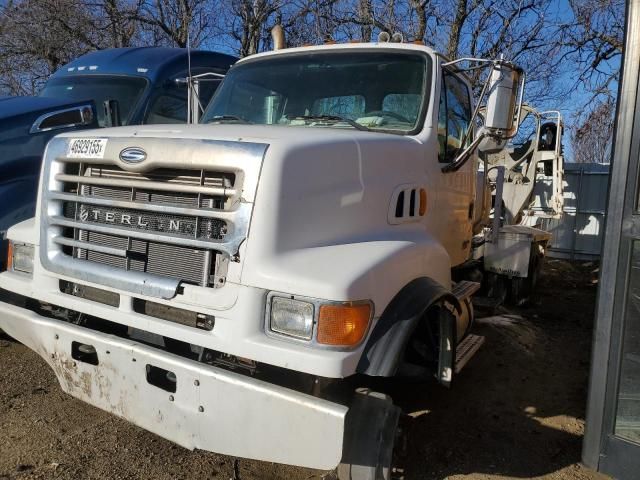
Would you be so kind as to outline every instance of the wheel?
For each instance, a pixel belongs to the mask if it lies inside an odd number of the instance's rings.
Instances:
[[[345,421],[345,442],[343,448],[343,458],[337,469],[338,480],[391,480],[393,451],[400,413],[400,409],[393,405],[391,398],[386,395],[366,389],[357,389]]]

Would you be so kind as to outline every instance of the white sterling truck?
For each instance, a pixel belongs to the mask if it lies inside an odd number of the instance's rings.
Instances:
[[[391,473],[394,441],[400,411],[387,396],[362,388],[367,377],[434,378],[447,385],[483,341],[470,332],[473,319],[472,299],[486,271],[509,278],[528,278],[529,260],[544,250],[549,235],[517,220],[517,231],[510,231],[499,200],[503,184],[483,173],[493,168],[488,160],[516,133],[522,100],[522,71],[507,61],[466,59],[472,66],[487,66],[487,80],[477,102],[459,61],[450,61],[423,45],[391,41],[383,35],[380,42],[281,49],[245,58],[230,70],[199,125],[136,126],[68,133],[56,137],[47,146],[40,181],[37,215],[9,229],[10,250],[7,271],[0,274],[0,328],[44,357],[67,393],[184,446],[248,458],[337,471],[340,479],[388,479]],[[493,245],[492,258],[500,257],[501,267],[484,267],[484,250]],[[485,98],[484,126],[474,121]],[[510,177],[504,166],[497,167],[504,185]],[[486,154],[482,167],[477,148]]]

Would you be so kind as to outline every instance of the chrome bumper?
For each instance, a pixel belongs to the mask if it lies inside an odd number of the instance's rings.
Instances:
[[[201,449],[229,455],[328,470],[337,466],[341,459],[347,407],[235,373],[202,364],[128,340],[40,316],[29,310],[0,302],[0,328],[42,356],[54,371],[63,390],[75,397],[127,420],[158,435],[190,449]],[[173,394],[147,382],[147,365],[174,372],[176,379],[176,390]],[[94,346],[98,360],[98,365],[83,362],[73,353],[72,342]]]

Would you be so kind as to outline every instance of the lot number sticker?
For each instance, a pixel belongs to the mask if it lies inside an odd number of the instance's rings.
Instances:
[[[79,139],[70,139],[67,155],[68,158],[94,158],[103,159],[105,154],[107,143],[107,139],[79,138]]]

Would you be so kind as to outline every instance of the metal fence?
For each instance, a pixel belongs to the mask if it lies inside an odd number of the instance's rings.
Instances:
[[[543,219],[542,228],[553,233],[551,248],[548,253],[549,257],[579,259],[590,259],[599,257],[601,249],[608,190],[609,166],[600,164],[581,164],[565,163],[564,168],[564,213],[561,219]],[[551,177],[542,177],[535,189],[536,202],[534,208],[544,210],[546,206],[546,199],[550,197],[551,191]]]

